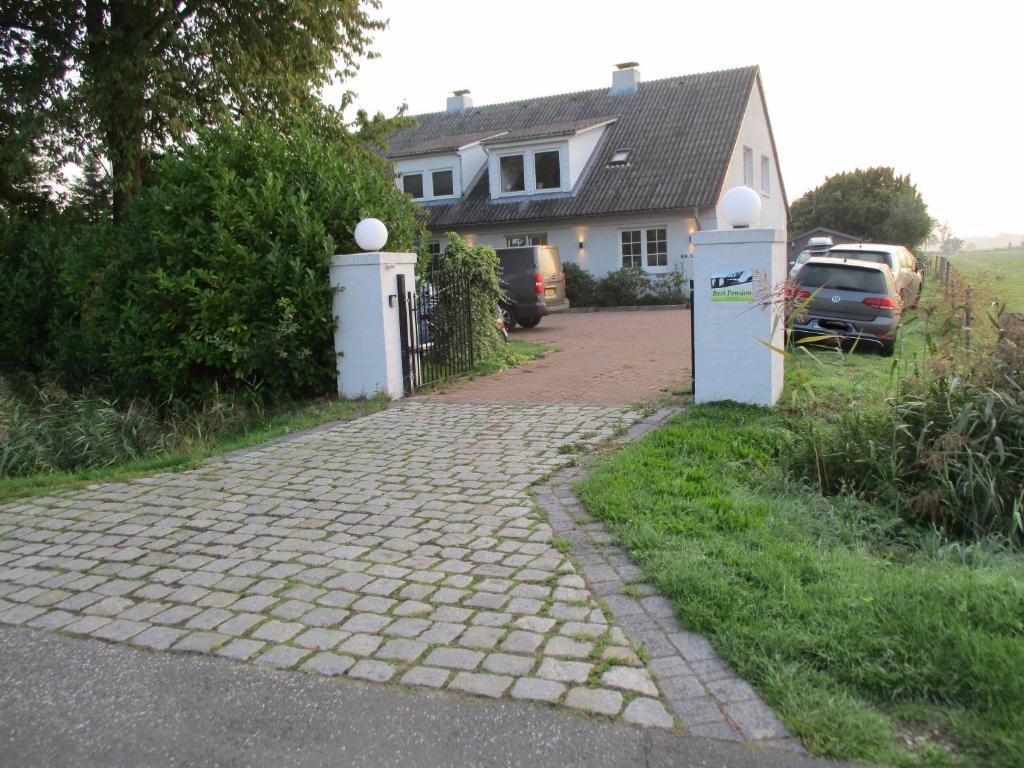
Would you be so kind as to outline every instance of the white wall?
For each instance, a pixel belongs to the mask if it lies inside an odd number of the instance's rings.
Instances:
[[[743,148],[747,146],[753,150],[754,160],[753,188],[761,194],[762,210],[759,227],[785,230],[787,213],[780,180],[780,174],[776,156],[772,148],[768,120],[765,110],[759,83],[755,82],[755,87],[751,89],[746,110],[732,155],[724,184],[720,194],[735,186],[744,185]],[[771,180],[769,192],[766,196],[761,190],[761,156],[769,157]]]
[[[755,274],[755,291],[761,283],[773,286],[786,276],[786,244],[784,231],[767,229],[734,229],[701,232],[694,235],[695,251],[693,277],[695,281],[694,302],[695,401],[699,403],[727,400],[763,405],[774,405],[781,395],[784,379],[784,357],[766,344],[783,347],[783,324],[766,308],[762,308],[754,301],[712,301],[711,275],[744,270]]]
[[[462,183],[461,187],[463,195],[468,194],[470,187],[479,174],[487,164],[487,154],[483,147],[479,144],[475,144],[460,151]]]
[[[569,169],[570,173],[569,184],[570,189],[575,188],[577,182],[605,131],[607,126],[587,130],[571,137],[569,141]]]
[[[547,234],[549,244],[558,247],[563,263],[576,263],[598,277],[620,268],[622,264],[620,232],[625,229],[665,228],[667,237],[668,266],[646,269],[652,274],[659,274],[678,269],[689,275],[690,233],[698,229],[693,210],[629,216],[599,217],[558,222],[499,225],[463,230],[460,234],[475,243],[500,248],[506,247],[506,235],[512,235],[543,232]],[[702,209],[702,217],[706,219],[713,209]],[[444,245],[443,237],[435,236],[430,239],[440,239]],[[583,248],[578,247],[581,239],[584,244]]]
[[[414,173],[423,173],[424,200],[436,199],[432,197],[432,182],[430,172],[436,170],[453,170],[453,188],[455,195],[437,199],[453,200],[460,195],[460,190],[464,190],[464,184],[470,180],[463,180],[462,164],[459,155],[455,153],[437,155],[427,155],[396,159],[395,164],[397,174],[396,181],[399,190],[403,189],[402,175]]]

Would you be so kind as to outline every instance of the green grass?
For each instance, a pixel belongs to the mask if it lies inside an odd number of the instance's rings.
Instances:
[[[252,419],[244,425],[225,433],[190,442],[185,448],[110,466],[73,472],[41,473],[23,477],[0,477],[0,502],[22,496],[35,495],[102,482],[117,482],[158,472],[177,471],[195,467],[208,458],[255,445],[332,422],[352,419],[384,408],[388,405],[383,399],[357,400],[320,399],[313,401],[293,403],[267,412],[261,417]]]
[[[729,404],[694,406],[637,443],[600,458],[591,474],[577,486],[583,501],[633,554],[649,581],[674,602],[679,619],[689,628],[705,635],[740,675],[750,682],[814,754],[900,766],[980,766],[1007,768],[1024,764],[1024,559],[990,544],[950,544],[910,528],[892,511],[851,497],[825,497],[784,476],[779,457],[803,418],[831,419],[846,409],[886,408],[885,401],[922,363],[930,330],[929,302],[942,300],[931,287],[918,310],[910,312],[894,358],[816,348],[788,356],[785,398],[775,410]]]
[[[853,499],[826,499],[786,480],[775,467],[785,425],[781,412],[735,405],[694,406],[639,442],[603,460],[577,488],[586,506],[606,523],[638,561],[650,581],[675,603],[677,614],[686,627],[705,635],[738,673],[753,685],[815,754],[897,765],[952,765],[1017,766],[1024,764],[1024,568],[1015,556],[974,552],[975,565],[964,565],[964,549],[928,554],[889,543],[899,523],[884,511]]]
[[[968,282],[983,289],[1004,303],[1008,312],[1024,312],[1024,249],[977,252],[960,252],[949,257],[952,265],[961,272]]]

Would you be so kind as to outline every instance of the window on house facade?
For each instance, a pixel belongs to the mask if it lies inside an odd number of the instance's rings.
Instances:
[[[415,174],[407,174],[403,176],[403,191],[411,196],[415,199],[423,198],[423,178],[422,174],[417,173]]]
[[[548,236],[546,232],[540,232],[536,233],[530,233],[511,235],[506,235],[506,247],[521,247],[543,245],[548,245]]]
[[[642,267],[642,230],[625,230],[621,232],[621,243],[622,267]]]
[[[429,256],[433,259],[440,256],[441,252],[441,242],[437,240],[432,240],[428,242],[427,250]]]
[[[668,264],[667,235],[666,229],[662,228],[646,229],[646,259],[648,267],[666,267]]]
[[[622,263],[622,267],[645,267],[649,269],[668,268],[667,230],[665,227],[653,227],[645,229],[620,231]]]
[[[499,158],[500,172],[500,188],[502,193],[517,192],[525,191],[524,155],[510,155]]]
[[[556,150],[534,153],[536,190],[561,189],[560,168],[560,153]]]
[[[766,195],[770,194],[771,179],[770,178],[770,161],[767,156],[761,155],[761,192]]]
[[[753,150],[748,147],[743,147],[743,158],[744,184],[749,187],[753,188],[754,184],[754,169]]]
[[[432,195],[435,197],[450,196],[454,194],[453,179],[453,172],[450,170],[432,171]]]

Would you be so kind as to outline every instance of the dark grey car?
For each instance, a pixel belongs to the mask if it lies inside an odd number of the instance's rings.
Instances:
[[[558,249],[553,246],[530,246],[524,247],[496,249],[501,263],[502,286],[509,300],[500,307],[507,330],[511,331],[517,323],[528,329],[536,326],[545,315],[569,309],[569,303],[565,296],[565,280]]]
[[[794,335],[801,337],[827,335],[875,348],[886,357],[893,353],[896,335],[902,317],[903,305],[888,265],[873,262],[822,257],[816,257],[805,263],[795,276],[799,287],[796,299],[807,303],[793,326]]]

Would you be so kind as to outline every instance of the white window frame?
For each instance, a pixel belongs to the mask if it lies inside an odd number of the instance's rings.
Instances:
[[[413,200],[421,200],[428,199],[428,188],[426,182],[426,173],[421,171],[403,173],[401,179],[401,189],[404,194],[409,194]],[[420,182],[422,195],[418,197],[413,196],[405,190],[405,179],[413,176],[419,176],[421,180]]]
[[[431,167],[412,169],[400,172],[396,180],[399,190],[405,194],[404,179],[413,176],[421,176],[422,197],[413,197],[412,199],[418,202],[436,200],[446,200],[455,199],[460,196],[460,179],[455,166],[444,166],[442,167]],[[447,172],[452,174],[452,193],[448,195],[435,195],[433,185],[433,174]]]
[[[639,265],[645,272],[654,273],[670,272],[672,268],[669,247],[669,227],[663,223],[655,223],[653,224],[641,224],[619,227],[618,232],[618,240],[619,268],[624,268],[622,248],[624,244],[622,238],[624,232],[640,232],[640,244]],[[664,231],[665,237],[664,241],[654,241],[665,243],[665,264],[652,266],[647,263],[650,255],[649,244],[649,232],[658,230]]]
[[[505,235],[506,247],[529,247],[549,244],[547,232],[538,232],[528,232]],[[514,245],[512,241],[520,238],[525,242],[521,245]]]
[[[766,155],[761,155],[761,194],[768,197],[771,193],[771,163],[770,158]]]
[[[753,162],[754,154],[752,148],[743,145],[743,181],[744,185],[754,189],[754,167]]]
[[[444,168],[435,168],[429,170],[430,188],[430,199],[445,199],[457,197],[456,176],[454,167],[446,167]],[[451,173],[452,183],[452,193],[445,195],[436,195],[434,191],[434,183],[433,178],[434,174],[445,172]],[[429,172],[424,172],[425,176]]]
[[[494,168],[497,175],[496,182],[492,187],[497,197],[508,197],[565,192],[567,180],[566,147],[557,144],[527,148],[511,149],[495,153],[496,160]],[[536,184],[536,164],[535,155],[548,152],[558,152],[559,168],[561,186],[557,188],[537,189]],[[519,156],[523,157],[524,175],[524,190],[503,192],[501,182],[501,159],[512,156]]]

